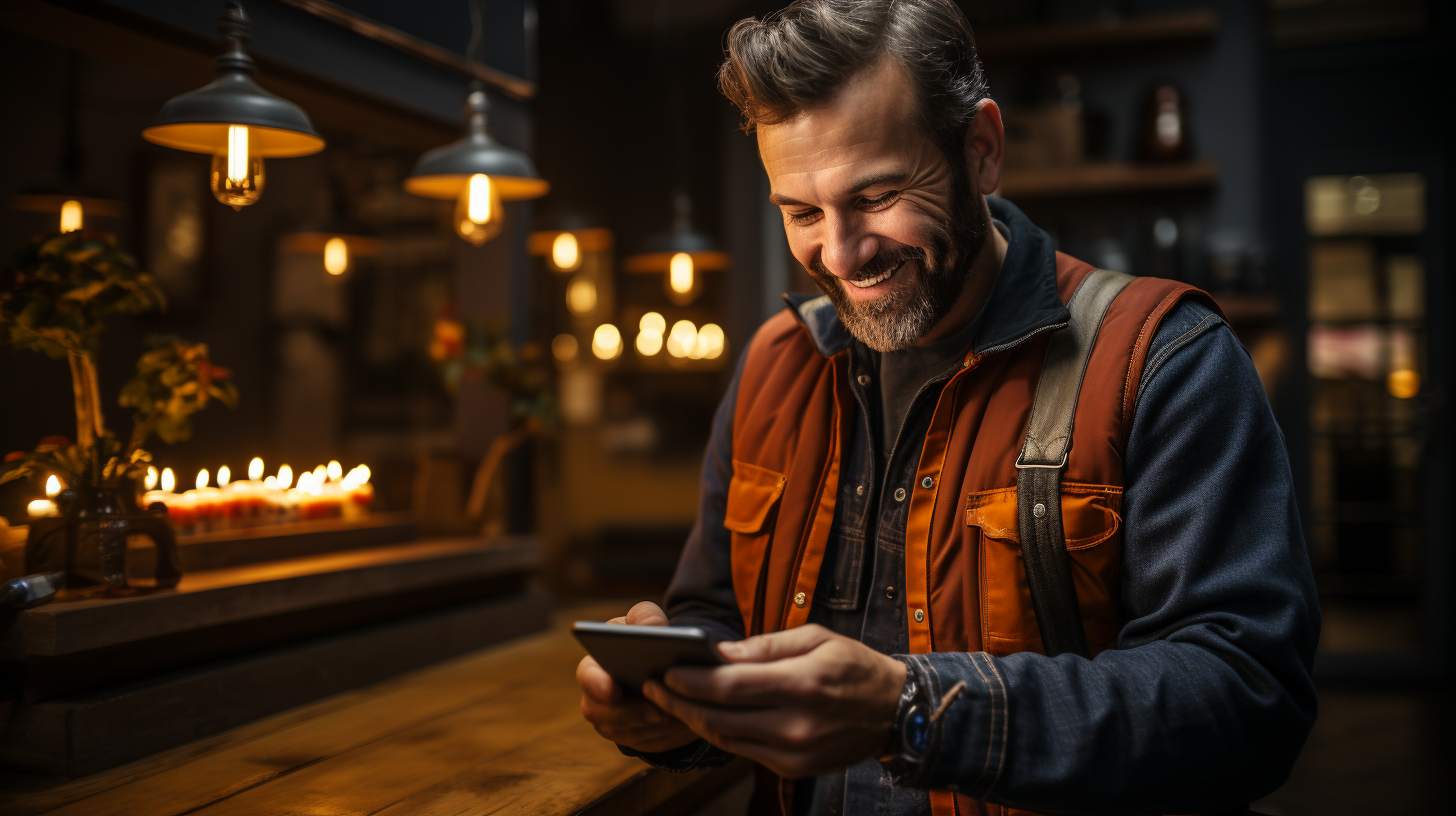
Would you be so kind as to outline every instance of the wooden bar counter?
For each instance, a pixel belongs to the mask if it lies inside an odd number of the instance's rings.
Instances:
[[[181,816],[278,816],[286,814],[317,816],[467,816],[471,814],[677,814],[743,812],[750,772],[742,760],[718,770],[682,775],[666,774],[622,755],[581,718],[573,668],[584,653],[568,632],[572,619],[603,620],[631,604],[572,608],[556,614],[551,630],[485,649],[360,690],[341,694],[113,769],[64,783],[23,777],[0,777],[0,812],[17,816]]]

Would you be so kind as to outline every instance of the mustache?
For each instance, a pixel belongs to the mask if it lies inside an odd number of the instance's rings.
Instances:
[[[909,260],[925,261],[927,254],[923,248],[912,246],[899,246],[891,249],[882,250],[861,267],[853,280],[864,280],[877,277]],[[834,277],[824,264],[821,256],[816,256],[811,265],[811,271],[827,279]]]

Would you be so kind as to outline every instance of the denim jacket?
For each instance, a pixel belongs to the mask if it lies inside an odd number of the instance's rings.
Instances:
[[[879,455],[875,355],[817,309],[796,298],[789,305],[814,314],[805,323],[821,348],[853,345],[850,386],[859,410],[845,455],[833,531],[819,579],[811,620],[901,660],[936,699],[962,680],[968,693],[935,724],[931,752],[920,773],[896,786],[872,759],[795,786],[795,813],[929,814],[928,789],[946,789],[1029,810],[1190,813],[1238,806],[1272,791],[1284,781],[1314,721],[1316,704],[1310,669],[1320,626],[1312,571],[1301,531],[1284,441],[1248,355],[1220,317],[1195,302],[1183,302],[1163,321],[1149,348],[1124,465],[1121,627],[1116,647],[1090,660],[1072,655],[945,653],[910,655],[903,599],[906,504],[886,498],[898,487],[910,486],[933,408],[950,370],[921,389],[887,458]],[[744,637],[731,582],[728,533],[722,528],[731,466],[733,416],[742,361],[738,370],[717,412],[703,468],[699,514],[665,599],[673,624],[702,626],[724,640]],[[1010,203],[992,197],[990,207],[1010,247],[971,344],[977,352],[1066,318],[1054,286],[1054,250],[1050,238]],[[728,755],[701,741],[661,754],[630,753],[673,772],[722,763]]]

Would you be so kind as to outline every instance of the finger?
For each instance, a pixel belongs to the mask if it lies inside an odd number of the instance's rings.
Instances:
[[[816,674],[799,659],[790,659],[764,663],[745,663],[714,667],[679,667],[668,670],[663,679],[664,685],[674,693],[693,700],[728,707],[772,707],[790,700],[803,700],[813,691]]]
[[[755,636],[740,641],[718,643],[719,650],[729,660],[736,663],[773,661],[804,654],[836,636],[829,630],[815,623],[779,632]]]
[[[668,714],[684,722],[695,732],[714,742],[727,738],[745,738],[773,744],[799,745],[807,743],[812,737],[813,724],[806,718],[781,707],[746,709],[724,708],[688,699],[674,693],[654,681],[650,681],[643,689],[650,700]]]
[[[633,606],[626,616],[625,622],[629,624],[638,625],[667,626],[669,622],[667,616],[657,604],[649,601],[643,601]]]
[[[579,662],[576,672],[576,679],[583,692],[595,699],[608,704],[615,704],[622,700],[623,694],[622,689],[600,666],[594,658],[588,655]]]
[[[622,707],[607,706],[583,694],[581,706],[582,714],[604,738],[640,750],[654,752],[681,746],[690,742],[697,736],[680,721],[662,711],[647,701],[640,701],[636,706]]]

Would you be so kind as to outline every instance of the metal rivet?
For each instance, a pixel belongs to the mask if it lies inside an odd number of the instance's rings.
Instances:
[[[794,601],[795,605],[801,607],[805,605],[807,598],[806,593],[800,592],[794,596]]]
[[[865,489],[864,485],[860,485],[856,487],[856,495],[862,497],[865,493]]]
[[[886,597],[890,599],[895,599],[895,588],[892,586],[888,586],[886,589]]]
[[[870,376],[866,374],[862,374],[857,377],[858,383],[862,386],[867,386],[870,384],[871,380]]]
[[[1043,518],[1046,514],[1047,510],[1045,505],[1041,503],[1036,503],[1033,508],[1033,515],[1037,518]]]
[[[927,489],[933,487],[934,483],[934,478],[927,476],[922,479],[921,484],[922,487]]]
[[[913,615],[915,622],[919,623],[923,622],[925,617],[923,609],[916,609]]]
[[[903,501],[906,495],[906,491],[902,488],[897,488],[894,494],[894,498],[898,501]]]

